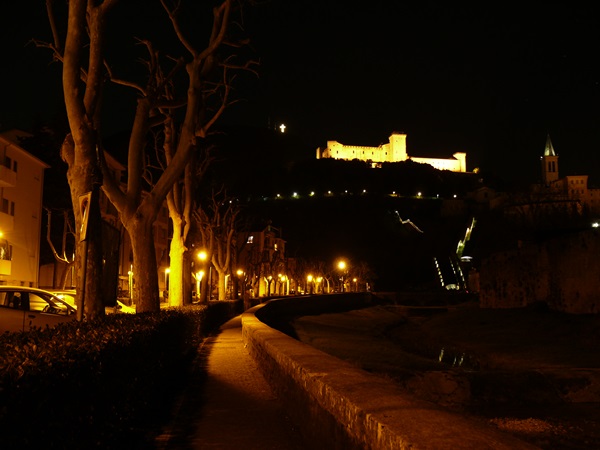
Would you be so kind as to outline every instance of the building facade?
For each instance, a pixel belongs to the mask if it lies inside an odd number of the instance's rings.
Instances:
[[[286,241],[282,238],[281,229],[268,225],[264,230],[241,233],[237,237],[245,242],[238,256],[238,264],[245,269],[245,281],[248,287],[246,291],[253,297],[261,297],[279,294],[284,296],[290,292],[290,282],[288,261],[285,256],[285,249]]]
[[[600,189],[588,187],[588,175],[571,175],[560,178],[559,173],[559,168],[558,155],[555,151],[549,135],[548,134],[543,154],[540,159],[541,161],[541,183],[533,186],[533,192],[541,196],[544,196],[554,200],[577,204],[579,210],[594,215],[600,215]]]
[[[42,209],[44,173],[49,166],[23,149],[18,143],[19,138],[27,134],[16,130],[0,133],[0,284],[39,287],[40,243],[42,220]]]
[[[372,163],[374,167],[386,162],[401,162],[409,160],[419,163],[428,164],[439,170],[447,170],[455,172],[466,172],[466,153],[460,152],[454,153],[452,158],[447,159],[439,158],[426,158],[409,156],[407,152],[406,141],[407,135],[403,133],[393,132],[389,139],[388,143],[375,147],[345,145],[335,141],[328,141],[327,145],[324,149],[318,148],[316,154],[317,159],[328,158],[347,160],[353,160],[355,159]]]

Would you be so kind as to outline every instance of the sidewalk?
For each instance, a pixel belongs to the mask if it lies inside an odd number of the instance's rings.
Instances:
[[[310,448],[302,444],[301,437],[282,409],[281,404],[262,375],[258,367],[245,348],[242,339],[240,315],[225,323],[216,335],[210,337],[203,343],[195,368],[178,406],[172,423],[157,440],[157,449],[164,450],[180,449],[259,450],[301,450]]]

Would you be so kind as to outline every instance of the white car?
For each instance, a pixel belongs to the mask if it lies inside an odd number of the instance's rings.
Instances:
[[[21,286],[0,286],[0,332],[29,331],[34,328],[52,327],[62,322],[76,320],[76,309],[63,300],[52,293],[41,289]]]
[[[129,306],[117,299],[115,306],[105,306],[105,314],[122,313],[135,314],[136,312],[135,307]],[[76,290],[53,290],[51,292],[68,303],[74,308],[77,309],[76,294]]]

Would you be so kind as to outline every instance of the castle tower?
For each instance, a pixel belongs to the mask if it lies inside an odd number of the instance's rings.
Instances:
[[[390,153],[388,156],[388,160],[392,162],[398,162],[407,161],[408,157],[406,149],[406,134],[397,132],[393,132],[389,139],[390,143]]]
[[[548,186],[559,179],[558,168],[558,156],[555,152],[552,145],[549,134],[547,137],[544,154],[541,158],[542,168],[542,181],[545,186]]]

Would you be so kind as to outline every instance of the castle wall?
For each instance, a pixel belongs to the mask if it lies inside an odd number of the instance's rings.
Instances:
[[[411,157],[410,159],[415,162],[428,164],[439,170],[447,170],[457,172],[464,172],[461,166],[461,162],[457,160],[447,159],[427,158]]]
[[[389,143],[381,145],[377,147],[359,146],[351,146],[342,144],[336,141],[328,141],[326,149],[317,149],[316,155],[317,159],[324,158],[330,158],[346,160],[352,160],[357,159],[363,161],[372,161],[373,163],[394,162],[401,162],[411,159],[416,162],[428,164],[440,170],[448,170],[456,172],[466,172],[466,153],[455,153],[453,159],[445,159],[409,157],[406,148],[406,134],[400,133],[393,133],[389,139]]]
[[[544,302],[553,310],[576,314],[600,313],[600,260],[597,255],[600,254],[600,232],[594,229],[570,236],[552,239],[541,244],[531,244],[515,250],[494,254],[482,261],[480,273],[480,306],[486,308],[511,308],[522,307],[538,302]]]

